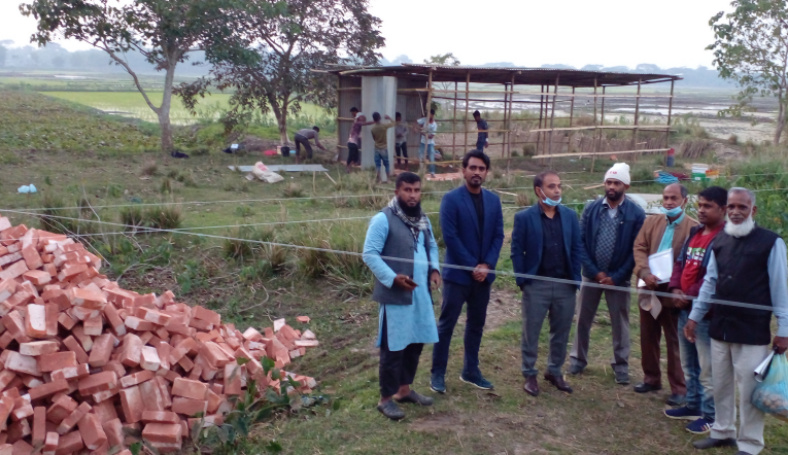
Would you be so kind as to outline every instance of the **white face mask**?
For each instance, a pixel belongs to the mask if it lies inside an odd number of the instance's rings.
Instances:
[[[755,223],[751,214],[745,221],[738,225],[731,222],[726,215],[726,223],[724,229],[725,233],[733,237],[739,238],[747,235],[751,233],[755,226]]]

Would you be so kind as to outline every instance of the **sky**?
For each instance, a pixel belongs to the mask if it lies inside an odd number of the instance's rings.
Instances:
[[[712,54],[704,48],[714,40],[708,21],[717,12],[730,9],[730,0],[663,0],[656,2],[641,0],[554,0],[550,1],[486,0],[477,1],[415,0],[369,0],[370,12],[382,20],[381,31],[387,44],[381,51],[385,58],[392,60],[403,54],[415,62],[421,62],[430,56],[451,52],[465,65],[478,65],[494,62],[511,62],[519,66],[536,67],[546,64],[564,64],[581,67],[587,64],[634,67],[641,63],[656,64],[662,68],[712,66]],[[17,6],[23,0],[0,0],[0,40],[13,40],[17,46],[28,44],[30,35],[35,31],[35,20],[21,15]],[[89,48],[81,43],[59,41],[61,45],[70,50]]]

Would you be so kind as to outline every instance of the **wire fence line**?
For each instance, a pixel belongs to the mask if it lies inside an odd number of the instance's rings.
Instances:
[[[181,235],[187,235],[210,239],[241,242],[279,247],[297,250],[302,250],[365,258],[365,253],[361,252],[286,243],[212,234],[208,234],[186,230],[168,229],[145,227],[143,233],[165,233]],[[674,299],[675,295],[671,293],[646,290],[629,286],[604,285],[583,280],[582,286],[605,290],[654,295],[660,297]],[[580,286],[581,283],[574,280],[544,277],[537,275],[527,274],[506,270],[490,270],[489,273],[498,276],[521,278],[538,281],[543,281]],[[716,299],[709,299],[710,303],[742,308],[774,311],[773,308],[748,303]],[[386,260],[431,266],[429,262],[412,259],[406,259],[395,257],[379,256]],[[470,267],[439,262],[439,267],[469,271],[474,271],[476,267]],[[81,220],[114,226],[121,226],[134,227],[116,223],[106,222],[98,220]],[[48,216],[68,220],[79,220],[74,218],[54,216]],[[111,234],[129,234],[129,232],[115,232]],[[90,235],[99,236],[108,234],[95,233]],[[5,239],[9,240],[20,240],[18,239]]]

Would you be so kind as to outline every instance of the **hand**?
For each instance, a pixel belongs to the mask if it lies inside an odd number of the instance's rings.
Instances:
[[[489,266],[483,263],[479,263],[474,269],[472,273],[472,276],[475,281],[482,282],[485,280],[489,272]]]
[[[673,300],[676,308],[684,308],[691,302],[681,289],[674,289],[671,291],[674,296]]]
[[[484,148],[485,148],[489,147],[489,143],[485,143]]]
[[[646,285],[647,289],[654,290],[658,285],[658,278],[654,275],[649,273],[645,278],[643,278],[644,281]]]
[[[430,276],[430,290],[435,290],[439,288],[441,286],[442,282],[440,272],[436,270],[433,270]]]
[[[407,276],[402,274],[398,274],[394,280],[394,284],[406,290],[411,291],[417,287],[417,285],[411,278]]]
[[[599,283],[599,284],[611,286],[614,286],[615,284],[612,278],[610,277],[604,277]]]
[[[773,347],[777,354],[781,354],[785,353],[788,348],[788,337],[775,336],[773,342]]]
[[[687,340],[692,343],[695,343],[696,339],[695,333],[695,329],[697,324],[694,320],[689,319],[687,323],[684,328],[684,335]]]
[[[605,272],[600,272],[596,274],[594,279],[597,283],[601,283],[602,280],[606,278],[607,278],[607,276]]]

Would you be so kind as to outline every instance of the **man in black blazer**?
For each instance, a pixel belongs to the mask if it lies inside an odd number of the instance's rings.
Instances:
[[[522,356],[522,372],[525,378],[524,390],[533,397],[539,394],[536,364],[539,337],[544,320],[549,316],[550,340],[548,367],[543,377],[560,391],[571,393],[572,389],[565,381],[561,370],[566,358],[568,341],[574,313],[576,295],[581,279],[581,266],[584,250],[581,240],[578,218],[575,212],[560,204],[562,191],[560,176],[554,171],[545,171],[534,177],[534,190],[539,202],[528,209],[516,214],[512,233],[511,256],[515,273],[542,277],[546,279],[534,279],[517,276],[516,282],[523,292],[522,303],[523,327],[521,346]]]

